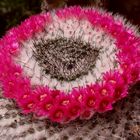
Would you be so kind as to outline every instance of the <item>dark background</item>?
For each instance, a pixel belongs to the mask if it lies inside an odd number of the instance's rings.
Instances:
[[[0,38],[5,32],[5,31],[14,26],[18,24],[26,18],[33,14],[41,12],[40,11],[40,6],[41,0],[0,0]]]
[[[18,24],[26,18],[34,14],[41,12],[41,2],[44,0],[0,0],[0,37],[2,37],[8,29]],[[66,2],[68,6],[74,5],[89,6],[97,6],[106,8],[109,11],[116,13],[116,12],[121,14],[128,18],[133,24],[140,25],[140,0],[47,0],[49,5],[50,10],[51,9],[59,7],[60,4],[65,1],[68,1]],[[95,3],[95,1],[100,1],[100,3]]]

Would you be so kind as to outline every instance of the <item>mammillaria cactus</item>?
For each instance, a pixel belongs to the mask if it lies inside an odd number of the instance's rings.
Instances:
[[[102,113],[112,109],[112,105],[117,101],[127,96],[128,92],[128,87],[140,79],[140,39],[134,28],[131,28],[127,25],[125,25],[123,20],[118,17],[114,17],[109,13],[91,8],[72,7],[58,10],[53,13],[49,12],[33,16],[26,20],[20,25],[10,30],[0,41],[0,79],[3,91],[3,96],[10,99],[13,99],[24,114],[32,113],[39,118],[49,118],[52,122],[66,123],[76,119],[77,118],[84,119],[88,119],[96,112]]]

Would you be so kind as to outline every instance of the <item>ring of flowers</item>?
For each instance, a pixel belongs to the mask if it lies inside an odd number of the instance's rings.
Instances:
[[[127,96],[128,90],[129,85],[139,80],[140,78],[140,39],[132,28],[126,27],[121,19],[115,19],[110,13],[106,13],[102,11],[97,10],[88,8],[83,9],[79,7],[71,7],[56,11],[56,15],[62,20],[68,19],[75,16],[79,20],[83,18],[87,20],[93,25],[101,28],[108,34],[109,34],[115,38],[118,51],[117,56],[119,67],[118,69],[108,71],[103,74],[103,81],[100,83],[94,83],[85,87],[74,88],[69,94],[65,94],[63,91],[51,89],[48,87],[38,86],[32,87],[29,77],[25,76],[21,67],[13,62],[12,57],[18,54],[20,50],[20,46],[21,42],[30,38],[36,33],[42,31],[45,25],[51,23],[51,15],[48,13],[43,13],[38,15],[32,16],[24,21],[21,25],[8,31],[6,35],[0,40],[0,79],[3,91],[3,95],[7,98],[15,100],[18,105],[24,114],[33,113],[40,117],[47,117],[53,121],[61,123],[68,122],[75,119],[79,117],[82,119],[88,119],[96,112],[104,112],[112,109],[112,105],[117,101]]]

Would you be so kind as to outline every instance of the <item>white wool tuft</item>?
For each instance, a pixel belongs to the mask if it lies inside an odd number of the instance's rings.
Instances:
[[[53,19],[52,23],[48,26],[46,26],[45,30],[34,37],[23,43],[23,46],[20,55],[14,60],[18,63],[23,67],[25,75],[29,76],[31,79],[32,85],[47,85],[51,88],[54,89],[54,88],[68,92],[74,87],[85,86],[92,83],[96,82],[97,80],[101,80],[102,76],[102,73],[111,70],[109,69],[114,69],[116,66],[116,58],[115,54],[116,52],[115,39],[114,39],[102,30],[96,27],[92,27],[92,26],[88,21],[84,20],[79,21],[75,18],[63,21],[64,20],[60,20],[57,16],[54,16]],[[94,68],[87,73],[89,74],[80,77],[78,78],[74,81],[59,81],[56,79],[50,77],[50,75],[46,75],[33,56],[33,50],[35,50],[34,46],[34,42],[38,42],[38,44],[42,37],[46,40],[49,39],[54,39],[59,37],[72,38],[76,39],[80,38],[82,41],[90,43],[91,46],[100,49],[100,53],[97,61]]]

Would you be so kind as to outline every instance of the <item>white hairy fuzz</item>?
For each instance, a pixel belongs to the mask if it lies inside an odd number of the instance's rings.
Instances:
[[[16,63],[19,63],[22,67],[24,71],[25,75],[29,76],[31,79],[32,85],[46,85],[53,89],[58,89],[67,92],[71,91],[72,88],[82,86],[93,83],[102,79],[102,73],[110,70],[111,69],[115,69],[117,66],[116,59],[116,55],[115,57],[116,52],[115,39],[114,39],[102,30],[96,27],[92,27],[90,23],[88,21],[84,20],[78,21],[80,20],[75,19],[75,18],[67,20],[62,20],[55,16],[54,15],[52,23],[48,26],[46,26],[43,32],[36,34],[34,38],[31,38],[27,41],[23,43],[20,55],[16,58],[15,59]],[[63,38],[72,39],[70,38],[76,39],[80,39],[84,42],[89,44],[96,49],[100,50],[100,52],[95,64],[95,65],[92,69],[88,71],[88,74],[79,77],[74,80],[70,81],[59,80],[55,78],[51,78],[50,74],[45,74],[45,73],[42,68],[33,56],[33,51],[35,51],[34,43],[39,43],[42,38],[45,40],[52,39],[61,38],[59,37]]]

